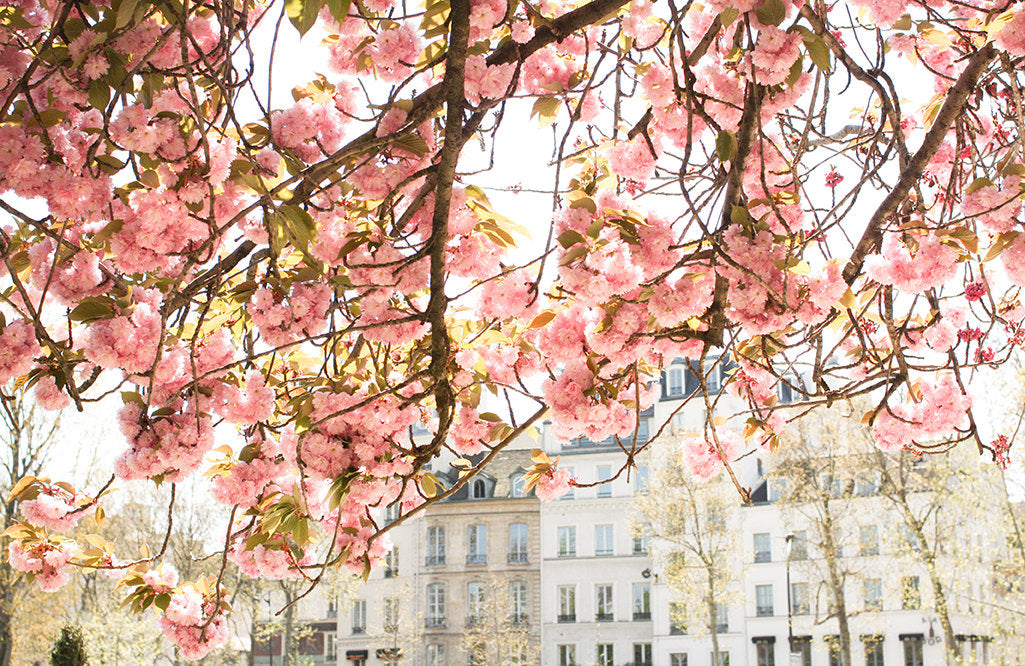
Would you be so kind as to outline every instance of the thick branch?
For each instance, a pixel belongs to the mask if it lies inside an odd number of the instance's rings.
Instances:
[[[976,87],[981,76],[997,54],[992,44],[988,44],[971,56],[967,66],[949,92],[922,144],[911,159],[893,188],[877,209],[870,220],[843,273],[844,279],[850,286],[859,275],[865,258],[877,248],[881,241],[883,224],[906,198],[910,190],[920,179],[926,166],[938,150],[955,119],[961,115],[969,95]]]

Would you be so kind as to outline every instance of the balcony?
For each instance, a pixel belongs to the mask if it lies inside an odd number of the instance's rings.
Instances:
[[[466,565],[485,565],[487,561],[486,553],[469,553],[466,558]]]
[[[759,617],[772,617],[774,614],[774,608],[771,606],[756,606],[756,615]]]
[[[636,611],[636,609],[633,613],[633,621],[648,621],[651,619],[651,615],[650,611]]]
[[[571,614],[558,614],[557,619],[558,623],[572,623],[576,622],[576,617],[575,612]]]
[[[716,634],[724,634],[729,632],[729,627],[728,623],[722,622],[716,624]]]
[[[352,634],[355,635],[360,635],[365,634],[366,629],[365,626],[353,626],[352,629]]]
[[[469,615],[466,619],[466,627],[470,628],[484,625],[484,618],[478,615]]]
[[[610,612],[598,612],[596,615],[596,621],[601,622],[607,622],[614,621],[614,614]]]
[[[439,617],[427,617],[425,621],[425,627],[429,629],[442,629],[446,628],[446,621],[444,617]]]
[[[513,564],[524,564],[528,563],[528,554],[525,552],[509,552],[508,555],[508,563]]]
[[[439,555],[428,555],[426,558],[426,566],[442,566],[446,564],[446,557],[443,553]]]
[[[526,613],[514,613],[510,615],[510,623],[514,625],[524,625],[528,624],[528,617]]]
[[[686,628],[681,626],[675,625],[670,625],[669,635],[686,635]],[[720,633],[726,633],[724,632],[717,632]]]
[[[397,577],[399,572],[397,568],[389,567],[385,567],[383,574],[384,578],[392,578]]]

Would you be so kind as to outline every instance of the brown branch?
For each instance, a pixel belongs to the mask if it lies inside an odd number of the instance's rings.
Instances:
[[[893,188],[873,214],[843,273],[844,281],[850,286],[860,274],[865,258],[877,248],[881,242],[883,224],[896,210],[899,204],[904,201],[910,190],[920,179],[926,166],[938,150],[955,119],[961,114],[969,96],[976,88],[982,75],[997,54],[992,44],[988,44],[971,56],[965,69],[950,90],[922,144],[912,157]]]

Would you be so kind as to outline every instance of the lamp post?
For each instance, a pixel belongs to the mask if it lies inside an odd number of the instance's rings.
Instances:
[[[801,653],[795,653],[794,634],[793,636],[791,579],[790,572],[793,544],[795,537],[794,533],[786,534],[786,582],[787,604],[788,640],[788,650],[790,666],[801,666]]]

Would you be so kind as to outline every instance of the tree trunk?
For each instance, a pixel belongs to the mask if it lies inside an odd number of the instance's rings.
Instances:
[[[823,549],[829,575],[830,589],[833,595],[839,630],[841,663],[845,666],[852,666],[850,631],[846,606],[844,587],[844,578],[840,571],[839,560],[837,549],[833,534],[833,524],[828,498],[823,500]]]
[[[916,547],[922,560],[926,567],[933,593],[935,610],[939,619],[944,634],[945,648],[948,664],[959,664],[959,657],[958,648],[950,619],[949,609],[944,588],[938,573],[934,554],[927,546],[927,542],[921,526],[914,518],[905,502],[902,506],[906,520],[912,527],[916,541]]]
[[[4,563],[0,565],[0,666],[11,666],[13,643],[13,596],[11,586],[13,579],[13,573],[8,564]]]
[[[715,595],[715,587],[713,574],[710,562],[706,567],[707,575],[708,592],[707,601],[710,633],[712,644],[712,666],[719,666],[720,662],[720,652],[718,638],[718,610]]]

